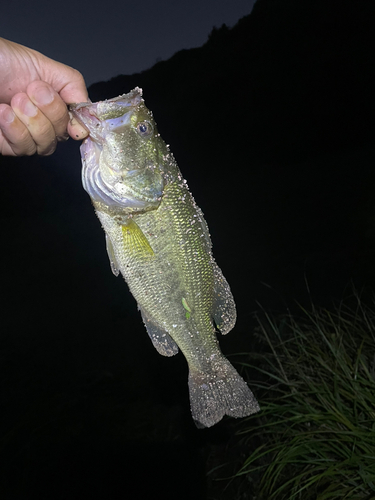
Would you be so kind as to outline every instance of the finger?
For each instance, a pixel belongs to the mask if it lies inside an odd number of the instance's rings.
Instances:
[[[39,64],[41,75],[44,75],[43,80],[50,82],[53,87],[59,94],[65,103],[69,104],[83,102],[88,102],[88,94],[84,79],[81,73],[75,69],[59,62],[48,59],[42,59]]]
[[[84,102],[88,102],[88,93],[84,79],[81,73],[75,69],[71,67],[47,57],[31,49],[27,49],[29,52],[34,54],[33,60],[38,70],[38,73],[43,81],[49,82],[54,89],[58,92],[60,96],[66,104]]]
[[[15,154],[14,152],[8,143],[7,139],[4,136],[2,131],[0,128],[0,154],[2,155],[11,156],[15,156]]]
[[[76,140],[82,140],[88,136],[89,134],[88,130],[72,116],[68,124],[68,132],[71,137]]]
[[[26,126],[17,116],[11,107],[5,104],[0,104],[0,127],[1,131],[0,142],[0,148],[1,154],[14,156],[29,155],[33,155],[37,150],[36,145],[29,132]]]
[[[63,100],[68,104],[88,101],[88,94],[85,82],[83,77],[81,73],[74,69],[69,67],[69,74],[66,70],[65,81],[66,82],[62,82],[63,86],[59,93]]]
[[[12,97],[11,106],[18,118],[26,127],[36,147],[36,152],[41,155],[48,155],[53,153],[56,147],[57,140],[54,128],[50,121],[29,98],[27,94],[23,93],[19,93]]]
[[[67,140],[68,138],[67,127],[69,119],[67,106],[57,93],[47,82],[39,81],[34,81],[28,85],[26,93],[30,99],[51,123],[58,140]]]
[[[69,116],[67,106],[65,103],[57,93],[48,83],[40,81],[34,81],[27,87],[27,93],[30,98],[43,113],[49,119],[53,126],[58,140],[67,140],[70,136],[75,139],[81,140],[88,136],[88,132],[81,124],[76,121],[72,120],[69,121]]]

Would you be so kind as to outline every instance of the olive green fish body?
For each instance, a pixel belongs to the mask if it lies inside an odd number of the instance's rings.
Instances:
[[[155,331],[156,329],[168,334],[184,353],[189,362],[198,367],[201,359],[193,352],[200,347],[200,337],[209,338],[205,343],[216,349],[215,332],[212,321],[214,277],[213,269],[214,265],[210,249],[210,242],[203,217],[185,185],[170,184],[166,186],[162,202],[157,210],[133,216],[131,220],[133,228],[128,232],[142,233],[147,241],[139,248],[131,241],[124,241],[124,232],[128,229],[106,214],[98,212],[99,217],[112,245],[117,268],[123,275],[142,313],[146,326]],[[156,348],[159,342],[153,338]]]
[[[216,328],[225,334],[233,328],[236,318],[235,304],[228,284],[213,257],[209,232],[202,213],[191,195],[174,159],[157,132],[151,114],[144,105],[139,90],[135,89],[131,93],[103,103],[122,104],[107,112],[97,112],[101,103],[80,105],[75,113],[91,131],[86,121],[94,120],[95,130],[82,149],[84,187],[89,193],[106,235],[107,248],[112,270],[115,275],[122,274],[139,307],[145,325],[153,344],[161,355],[172,356],[181,350],[189,364],[189,384],[192,415],[198,427],[208,427],[215,424],[226,414],[241,417],[258,411],[259,407],[252,393],[245,382],[221,353],[216,337]],[[102,135],[98,133],[95,118],[104,123]],[[143,130],[149,127],[153,131],[142,140]],[[126,109],[123,118],[121,106]],[[87,117],[87,108],[93,115]],[[130,155],[132,163],[126,163]],[[107,148],[106,159],[103,152]]]

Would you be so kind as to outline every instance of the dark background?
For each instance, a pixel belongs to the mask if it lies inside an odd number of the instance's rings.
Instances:
[[[132,74],[149,68],[159,60],[166,60],[179,50],[199,47],[206,42],[207,37],[213,26],[220,26],[224,23],[232,27],[242,16],[250,14],[256,0],[181,0],[144,0],[137,2],[126,0],[112,0],[107,5],[100,0],[66,0],[57,7],[52,9],[50,0],[35,0],[31,3],[20,0],[12,0],[12,2],[3,2],[0,20],[0,32],[2,37],[32,48],[51,58],[64,63],[77,69],[82,73],[87,85],[102,80],[106,80],[118,74]]]
[[[224,26],[211,32],[208,42],[200,48],[182,51],[139,74],[118,77],[92,85],[89,90],[92,101],[113,97],[142,86],[146,104],[153,112],[163,138],[170,146],[210,229],[215,257],[230,284],[238,306],[238,321],[234,331],[219,341],[226,355],[254,350],[253,313],[260,307],[275,311],[294,310],[296,302],[326,306],[357,289],[370,298],[374,283],[375,220],[374,69],[375,4],[369,1],[297,0],[258,0],[251,14],[231,29]],[[234,498],[234,493],[213,482],[206,472],[231,460],[237,466],[248,451],[235,440],[236,421],[227,419],[209,430],[196,430],[189,412],[186,363],[181,355],[165,359],[152,348],[134,301],[123,280],[112,275],[106,253],[103,232],[81,183],[79,145],[71,140],[50,157],[1,158],[1,256],[2,314],[0,342],[1,397],[0,488],[6,498],[145,498],[151,491],[162,498]]]

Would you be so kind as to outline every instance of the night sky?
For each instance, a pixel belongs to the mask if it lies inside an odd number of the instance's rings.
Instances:
[[[98,0],[66,1],[52,4],[50,0],[38,0],[29,3],[22,0],[15,0],[2,5],[0,24],[1,36],[39,51],[50,57],[76,68],[83,74],[87,85],[100,81],[107,80],[119,74],[131,74],[145,70],[155,64],[156,60],[166,60],[179,50],[200,46],[206,42],[208,35],[214,26],[219,27],[224,23],[229,27],[234,25],[239,19],[251,12],[255,0],[186,0],[177,2],[173,0],[131,2],[122,0],[115,0],[106,4]]]

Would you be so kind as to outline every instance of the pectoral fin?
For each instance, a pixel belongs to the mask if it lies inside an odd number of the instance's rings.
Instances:
[[[170,357],[178,353],[178,346],[168,333],[157,325],[142,311],[141,312],[142,318],[146,328],[149,336],[151,339],[153,344],[156,349],[161,355]]]
[[[236,320],[236,306],[229,285],[220,269],[215,262],[213,265],[214,277],[214,293],[213,316],[216,326],[222,334],[226,334],[234,327]]]
[[[133,255],[134,257],[142,259],[148,259],[153,257],[154,253],[152,248],[149,242],[144,234],[137,224],[132,219],[128,219],[127,223],[121,226],[122,230],[123,238],[123,242],[126,252]]]

